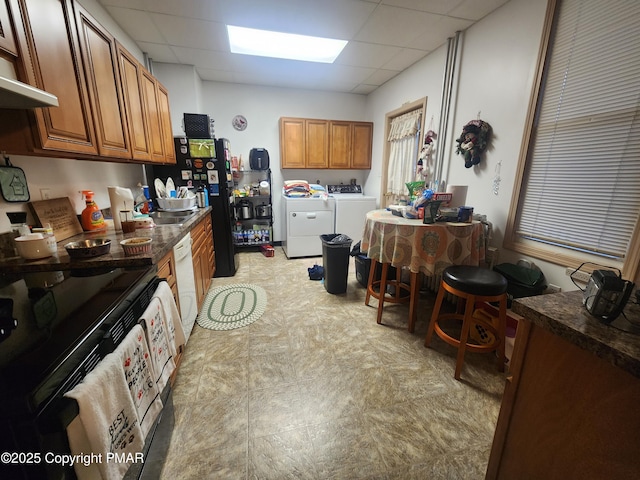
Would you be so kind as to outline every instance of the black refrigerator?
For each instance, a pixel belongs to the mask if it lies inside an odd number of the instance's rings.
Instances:
[[[155,201],[154,178],[160,178],[165,184],[168,177],[172,178],[176,186],[187,186],[195,192],[204,189],[208,203],[212,208],[212,222],[214,241],[216,266],[215,277],[233,277],[238,267],[238,253],[234,243],[233,231],[235,224],[235,212],[233,200],[233,180],[231,172],[229,140],[225,139],[192,139],[185,137],[174,137],[177,165],[153,165],[146,168],[147,179],[151,195]]]

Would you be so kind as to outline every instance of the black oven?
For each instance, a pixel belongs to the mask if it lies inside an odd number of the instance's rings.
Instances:
[[[56,454],[69,454],[66,427],[79,411],[76,402],[63,396],[83,379],[103,357],[114,349],[137,322],[148,305],[159,281],[155,266],[142,268],[91,269],[23,274],[0,274],[0,454],[5,455],[0,462],[0,478],[37,479],[60,479],[75,478],[73,467],[59,464]],[[156,431],[170,436],[173,420],[170,385],[163,392],[163,412],[147,440],[144,454],[145,464],[135,464],[126,475],[130,478],[140,478],[155,454],[154,444],[168,448],[168,441],[157,441]]]

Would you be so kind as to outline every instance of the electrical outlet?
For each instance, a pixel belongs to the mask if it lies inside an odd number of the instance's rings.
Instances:
[[[47,188],[42,188],[41,190],[40,188],[41,198],[43,200],[47,200],[51,198],[51,190]]]
[[[544,292],[549,294],[562,292],[561,291],[561,288],[558,286],[554,284],[548,284],[548,285]]]
[[[567,267],[565,272],[567,276],[570,276],[574,281],[585,284],[589,282],[591,275],[591,273],[583,271],[573,271],[576,269],[569,267]]]

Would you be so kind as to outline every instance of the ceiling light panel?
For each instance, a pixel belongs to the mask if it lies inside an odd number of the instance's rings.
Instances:
[[[262,30],[227,25],[230,47],[232,53],[305,61],[325,63],[332,63],[337,57],[346,45],[348,41]]]

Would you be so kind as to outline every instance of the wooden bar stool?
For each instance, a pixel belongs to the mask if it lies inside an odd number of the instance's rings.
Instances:
[[[367,291],[365,301],[365,305],[369,305],[370,298],[372,297],[378,300],[377,323],[381,324],[383,308],[385,302],[396,304],[399,303],[406,303],[411,301],[412,297],[411,285],[402,282],[400,278],[400,268],[396,272],[396,278],[392,279],[389,278],[389,271],[390,263],[381,263],[376,260],[372,259],[367,286]],[[375,280],[375,273],[378,265],[381,265],[381,276],[380,280]],[[395,291],[391,294],[387,292],[389,286],[393,286]],[[413,323],[410,318],[409,327],[409,331],[413,331]],[[404,295],[403,292],[409,293]]]
[[[459,380],[466,350],[484,353],[498,350],[498,371],[504,371],[505,353],[505,342],[507,299],[507,280],[499,273],[482,267],[466,266],[450,266],[443,271],[441,284],[439,289],[425,340],[425,347],[429,346],[434,332],[447,343],[458,348],[457,358],[454,378]],[[477,302],[499,302],[499,314],[497,327],[480,318],[472,317]],[[496,340],[487,344],[481,344],[469,343],[470,330],[475,322],[494,334]],[[444,297],[447,292],[458,297],[458,308],[465,301],[464,310],[458,309],[456,313],[439,314]],[[459,340],[443,332],[439,322],[449,319],[462,320],[462,328]]]

